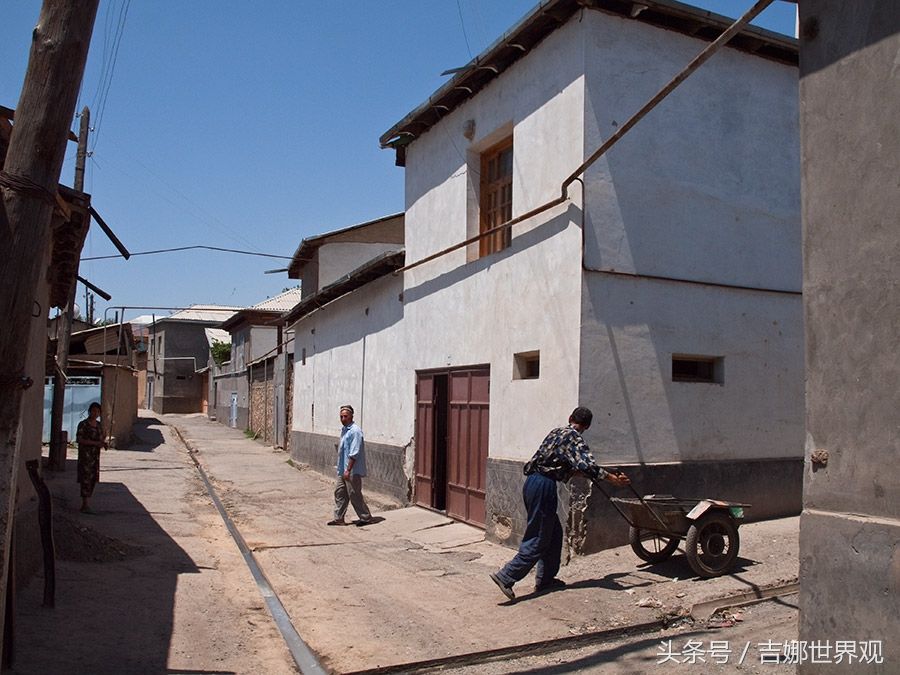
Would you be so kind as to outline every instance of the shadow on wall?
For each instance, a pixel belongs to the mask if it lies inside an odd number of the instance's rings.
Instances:
[[[404,312],[404,303],[399,300],[403,290],[402,277],[389,274],[368,284],[362,288],[327,305],[312,315],[316,328],[315,341],[315,351],[320,354],[335,348],[358,342],[365,337],[382,331],[402,320]],[[333,307],[340,307],[335,314],[340,317],[337,329],[330,328],[328,320],[329,312],[333,311]],[[354,310],[350,303],[362,302],[364,304],[358,308],[358,315],[354,318]],[[296,331],[303,331],[304,318],[296,324]]]
[[[513,234],[511,245],[503,250],[456,267],[435,277],[429,279],[415,286],[410,286],[404,290],[404,302],[411,303],[458,284],[527,249],[548,240],[562,232],[574,222],[581,222],[581,208],[570,203],[566,211],[538,226],[521,234]]]
[[[54,537],[57,555],[55,609],[42,608],[43,578],[35,578],[17,594],[15,623],[16,639],[14,672],[131,672],[166,673],[173,627],[175,594],[179,575],[200,573],[190,556],[173,541],[123,483],[100,481],[95,492],[95,502],[108,516],[83,516],[75,510],[79,502],[79,485],[75,482],[76,462],[69,459],[64,474],[46,473],[45,478],[54,496]]]

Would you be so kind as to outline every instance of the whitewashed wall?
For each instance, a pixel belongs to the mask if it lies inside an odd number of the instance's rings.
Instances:
[[[294,367],[293,430],[335,436],[340,435],[339,406],[351,404],[356,412],[355,418],[370,441],[401,446],[408,443],[412,435],[414,413],[413,382],[404,359],[405,329],[401,321],[403,308],[399,298],[403,283],[401,277],[387,276],[318,310],[295,324]]]
[[[795,292],[801,289],[797,69],[726,48],[706,63],[587,173],[586,263],[590,268]],[[801,457],[803,452],[803,366],[801,296],[586,273],[585,286],[584,338],[582,344],[582,398],[595,409],[596,422],[587,437],[614,461],[667,461]],[[584,24],[591,58],[587,59],[585,154],[589,154],[707,43],[596,12],[588,12]],[[672,383],[672,353],[724,356],[724,384]]]
[[[578,213],[564,205],[514,228],[511,248],[481,259],[462,249],[405,274],[405,319],[410,370],[483,364],[491,365],[489,455],[502,458],[528,459],[549,428],[563,423],[577,401],[580,294]],[[582,160],[582,38],[577,22],[571,22],[553,34],[481,92],[409,146],[406,167],[406,229],[407,263],[463,240],[477,230],[478,154],[513,131],[513,213],[514,217],[558,196],[562,179]],[[540,349],[540,380],[513,380],[513,354]],[[462,134],[468,120],[475,120],[475,137],[470,141]]]
[[[643,119],[604,157],[587,172],[587,265],[615,270],[799,291],[801,282],[799,199],[798,70],[793,67],[727,48],[719,52]],[[586,33],[585,155],[593,151],[709,43],[598,12],[586,12],[582,24]]]

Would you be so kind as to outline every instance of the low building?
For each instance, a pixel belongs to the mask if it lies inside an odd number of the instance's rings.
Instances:
[[[146,396],[148,407],[158,413],[194,413],[203,411],[203,401],[206,397],[204,378],[197,373],[208,364],[210,356],[210,340],[206,329],[216,328],[241,308],[209,305],[195,305],[155,321],[150,327],[148,356],[147,391]]]
[[[284,347],[291,337],[283,331],[282,314],[293,307],[301,299],[301,289],[293,288],[236,313],[221,326],[231,344],[230,359],[222,364],[211,364],[210,400],[215,403],[211,406],[210,416],[231,427],[250,430],[265,442],[281,447],[286,446],[286,381],[285,373],[293,356]]]

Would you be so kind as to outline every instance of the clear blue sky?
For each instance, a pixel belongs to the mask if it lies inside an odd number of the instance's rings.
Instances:
[[[85,187],[98,211],[132,252],[201,244],[290,256],[303,238],[403,210],[403,169],[394,166],[394,152],[379,149],[378,137],[446,81],[441,71],[466,64],[536,5],[536,0],[298,0],[277,2],[101,0],[78,108],[91,107],[93,132]],[[288,261],[204,251],[195,251],[82,262],[81,275],[114,295],[110,305],[184,306],[195,303],[252,305],[296,283],[283,274],[263,275],[264,270],[285,267]],[[0,42],[0,105],[16,108],[26,69],[31,32],[41,8],[38,0],[4,2]],[[793,34],[795,5],[777,0],[756,22],[768,29]],[[753,0],[697,0],[694,4],[730,17],[744,13]],[[82,255],[88,257],[116,253],[98,227],[93,226]],[[72,142],[60,181],[72,184],[75,148]],[[96,313],[100,319],[107,304],[97,297]],[[83,288],[79,284],[78,303],[84,305]],[[144,312],[127,311],[128,318]]]

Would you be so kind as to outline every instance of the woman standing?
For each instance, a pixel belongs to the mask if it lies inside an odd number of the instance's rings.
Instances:
[[[89,507],[88,502],[99,479],[99,460],[101,448],[106,448],[105,436],[99,418],[101,411],[100,403],[92,402],[88,409],[88,417],[79,423],[76,433],[76,437],[78,448],[77,473],[77,480],[81,487],[81,495],[82,501],[81,512],[88,513],[94,513]]]

